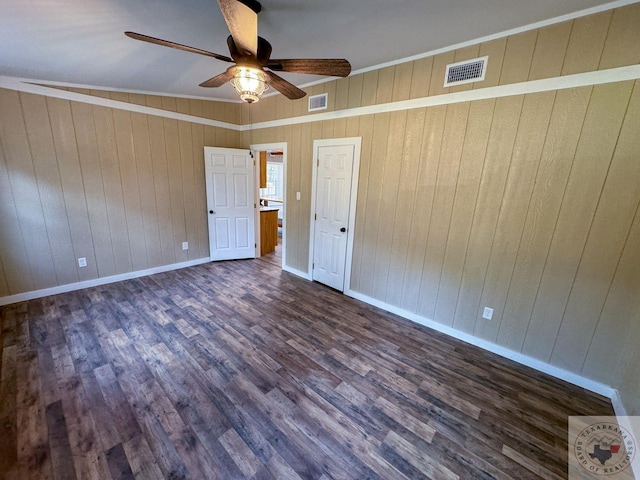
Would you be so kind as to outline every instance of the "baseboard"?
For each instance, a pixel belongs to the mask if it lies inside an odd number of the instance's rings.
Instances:
[[[627,415],[626,410],[622,402],[619,392],[616,390],[614,394],[612,395],[611,400],[613,407],[617,417],[626,417]]]
[[[312,280],[312,279],[309,273],[284,265],[281,269],[287,272],[298,276],[310,281]]]
[[[615,389],[607,385],[581,376],[574,373],[549,364],[545,362],[504,347],[426,318],[419,315],[351,290],[345,290],[345,294],[352,297],[422,325],[486,350],[562,380],[606,397],[613,400],[614,396],[618,394]]]
[[[4,297],[0,297],[0,306],[7,305],[20,302],[68,292],[107,284],[174,270],[206,263],[210,261],[209,257],[167,265],[160,266],[142,270],[104,277],[53,287],[22,293]]]
[[[617,423],[631,433],[635,441],[637,449],[640,444],[640,429],[636,427],[640,424],[638,421],[631,422],[631,418],[637,419],[639,417],[629,417],[627,413],[619,393],[617,389],[613,395],[612,394],[611,400],[617,419]],[[634,459],[631,464],[631,468],[635,478],[640,480],[640,456],[636,454]]]

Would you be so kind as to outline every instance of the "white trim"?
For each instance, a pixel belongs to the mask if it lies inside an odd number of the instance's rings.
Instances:
[[[630,432],[635,440],[637,449],[640,441],[640,430],[634,427],[638,426],[638,421],[631,422],[618,391],[616,390],[610,398],[615,412],[618,424]],[[634,475],[634,478],[640,479],[640,456],[636,455],[634,460],[631,465],[631,469]],[[638,419],[640,417],[633,417],[634,419]]]
[[[488,99],[597,85],[632,80],[640,79],[640,65],[628,66],[511,84],[477,89],[388,103],[320,113],[264,122],[241,125],[218,121],[190,115],[103,98],[25,83],[13,77],[0,76],[0,88],[5,88],[74,101],[141,113],[244,132],[247,131],[368,115]]]
[[[32,84],[13,77],[0,76],[0,88],[4,88],[56,98],[85,103],[128,111],[146,114],[188,122],[233,130],[237,131],[241,131],[241,126],[239,125],[171,111],[99,97],[62,90],[55,88]]]
[[[617,417],[626,417],[627,413],[619,393],[616,389],[614,394],[610,397],[614,411]]]
[[[287,272],[295,275],[307,280],[311,281],[312,279],[310,273],[299,270],[285,265],[284,267],[283,265],[283,270]]]
[[[21,81],[28,83],[50,86],[55,87],[73,88],[104,91],[112,92],[116,92],[167,97],[181,98],[229,103],[244,103],[240,98],[231,100],[212,97],[171,93],[121,88],[82,84],[75,83],[21,78]]]
[[[309,216],[310,226],[309,233],[310,231],[308,257],[308,269],[310,280],[313,280],[315,233],[316,198],[318,161],[318,149],[320,140],[313,140],[312,161],[312,175],[310,207],[310,218]]]
[[[308,269],[310,279],[313,279],[314,244],[315,240],[315,223],[314,218],[316,207],[316,193],[318,148],[325,146],[341,146],[348,145],[354,147],[350,197],[349,206],[349,215],[345,264],[345,271],[343,291],[350,289],[351,271],[353,252],[357,196],[360,165],[361,147],[361,137],[347,137],[345,138],[323,139],[317,139],[313,141],[313,155],[312,184],[310,216],[310,228],[309,251]]]
[[[353,137],[344,139],[354,143],[354,160],[352,176],[351,195],[350,199],[349,216],[346,257],[345,264],[345,270],[344,289],[347,290],[351,288],[351,274],[353,259],[353,255],[355,231],[356,209],[359,180],[359,176],[361,155],[361,149],[362,137]]]
[[[471,344],[539,371],[612,399],[618,391],[607,385],[587,378],[540,360],[509,349],[467,333],[439,323],[419,315],[381,301],[352,290],[345,290],[344,294],[400,316],[414,322],[440,332],[467,343]]]
[[[261,169],[259,150],[255,149],[251,144],[250,149],[254,163],[254,192],[256,208],[256,213],[254,216],[255,246],[254,258],[257,258],[261,256],[261,215],[259,210],[260,206],[260,201],[259,197]]]
[[[250,129],[261,129],[353,117],[451,104],[535,93],[558,90],[640,79],[640,64],[623,67],[538,80],[445,94],[355,108],[295,117],[252,124]]]
[[[0,297],[0,306],[31,300],[44,297],[93,287],[122,281],[160,273],[198,265],[210,262],[210,258],[202,258],[193,260],[136,271],[104,277],[53,287],[22,293],[4,297]]]
[[[286,265],[286,232],[287,202],[287,170],[288,142],[273,142],[275,143],[254,144],[250,145],[250,149],[255,151],[282,150],[283,176],[284,183],[283,188],[283,208],[282,231],[282,269],[285,269]],[[256,239],[256,244],[260,247],[260,239],[258,235]],[[256,252],[257,257],[261,255]],[[257,165],[259,168],[259,162],[258,160]],[[258,186],[259,184],[259,177],[258,179]],[[257,231],[259,232],[259,227]]]

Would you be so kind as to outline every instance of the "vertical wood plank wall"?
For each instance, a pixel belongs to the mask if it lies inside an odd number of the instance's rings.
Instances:
[[[223,129],[82,103],[0,89],[0,296],[4,296],[166,265],[209,256],[203,154],[205,144],[239,148],[241,140],[240,132],[228,132]],[[204,104],[217,103],[226,121],[229,114],[222,102],[197,102],[186,100],[94,91],[85,93],[155,107],[164,102],[163,108],[201,116]],[[79,268],[75,260],[86,256],[87,268]],[[189,241],[189,250],[182,251],[182,241]]]
[[[640,137],[640,82],[625,82],[371,115],[239,132],[0,89],[0,296],[208,256],[202,146],[246,147],[256,143],[288,142],[286,265],[305,273],[308,265],[313,139],[362,136],[362,152],[351,282],[354,291],[620,389],[629,414],[640,414],[640,380],[635,370],[640,358]],[[310,87],[308,94],[329,93],[329,111],[579,73],[640,63],[640,2],[636,4],[426,58]],[[250,106],[152,96],[78,90],[83,93],[234,123],[250,124],[307,115],[306,98],[292,103],[277,95]],[[443,89],[445,64],[489,54],[488,71],[484,82]],[[481,319],[484,305],[494,308],[493,321]],[[78,269],[74,259],[86,256],[90,267]],[[181,251],[181,241],[189,241],[189,252]]]
[[[351,289],[357,292],[610,385],[619,385],[637,352],[640,330],[640,121],[640,80],[401,112],[363,117],[348,134],[363,137]],[[306,139],[330,137],[337,121],[330,121],[313,136],[314,123],[252,132],[255,142],[289,141],[288,214],[287,264],[306,271],[310,208],[295,201],[295,192],[310,193],[311,149]],[[481,318],[484,305],[495,309],[491,322]]]

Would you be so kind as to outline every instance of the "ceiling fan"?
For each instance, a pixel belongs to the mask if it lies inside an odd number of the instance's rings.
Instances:
[[[203,55],[234,64],[225,71],[200,84],[201,87],[218,87],[228,82],[232,84],[244,102],[251,103],[257,102],[270,85],[289,99],[298,99],[304,97],[307,93],[273,72],[285,72],[344,77],[348,76],[351,70],[351,64],[346,59],[270,59],[272,48],[268,41],[257,35],[257,16],[261,9],[261,4],[255,0],[217,0],[231,35],[226,39],[231,57],[129,31],[125,32],[128,37],[147,42]]]

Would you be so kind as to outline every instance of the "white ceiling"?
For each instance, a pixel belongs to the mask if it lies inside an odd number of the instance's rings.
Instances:
[[[237,100],[235,93],[229,84],[216,89],[200,88],[199,83],[225,70],[229,64],[206,57],[125,38],[123,32],[129,30],[227,55],[226,39],[228,31],[215,0],[0,0],[0,75],[109,88]],[[355,71],[553,18],[607,3],[603,0],[318,0],[262,0],[262,11],[258,17],[259,34],[273,44],[273,58],[347,58]],[[281,74],[288,80],[299,86],[323,78],[309,75]]]

